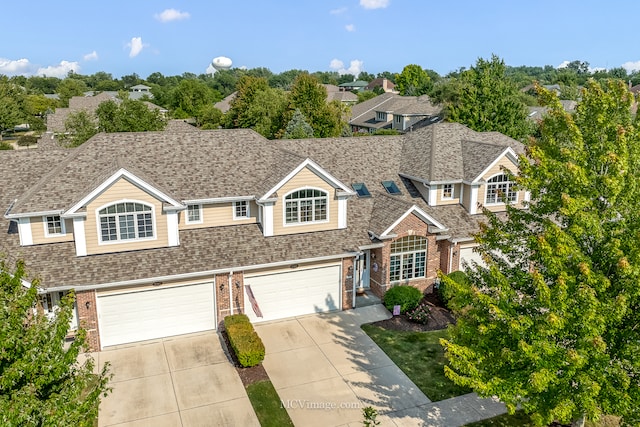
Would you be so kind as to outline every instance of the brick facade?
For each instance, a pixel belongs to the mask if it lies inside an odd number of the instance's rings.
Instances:
[[[342,305],[341,309],[344,310],[351,309],[353,306],[353,294],[354,266],[354,258],[343,258],[342,263],[342,280],[341,285],[342,301]]]
[[[98,318],[96,304],[96,290],[88,290],[86,291],[80,291],[76,292],[76,303],[79,326],[87,331],[87,351],[100,351],[100,342],[98,326]]]

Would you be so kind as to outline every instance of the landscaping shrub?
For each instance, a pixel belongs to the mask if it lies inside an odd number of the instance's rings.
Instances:
[[[412,310],[407,313],[408,319],[414,322],[426,325],[428,322],[430,316],[431,308],[428,304],[422,303]]]
[[[227,335],[232,348],[240,365],[244,367],[249,367],[257,365],[263,361],[265,354],[265,350],[264,345],[260,338],[255,331],[247,316],[242,314],[225,317],[224,322]]]
[[[36,144],[38,139],[36,136],[30,135],[23,135],[18,139],[17,144],[20,146],[28,146]]]
[[[420,290],[411,286],[405,285],[391,287],[384,295],[384,305],[389,311],[393,311],[394,306],[399,305],[401,314],[403,314],[414,309],[419,303],[423,296]]]
[[[5,141],[0,141],[0,150],[13,150],[13,146],[9,143]]]

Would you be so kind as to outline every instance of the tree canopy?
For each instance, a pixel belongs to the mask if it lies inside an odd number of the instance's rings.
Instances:
[[[477,238],[487,268],[477,266],[469,272],[469,284],[458,284],[444,277],[446,285],[453,288],[452,306],[458,317],[449,339],[443,341],[450,364],[445,374],[458,384],[471,387],[481,396],[497,395],[512,413],[519,406],[540,426],[556,420],[563,422],[598,419],[603,414],[621,416],[630,426],[640,423],[640,256],[638,241],[640,229],[640,134],[633,123],[630,108],[633,98],[622,81],[608,81],[604,85],[590,80],[584,90],[575,115],[565,112],[555,95],[541,88],[542,102],[551,108],[541,126],[541,136],[527,147],[528,157],[521,157],[517,185],[530,191],[531,199],[527,209],[509,208],[507,218],[503,220],[488,212],[488,224]]]
[[[417,96],[427,94],[432,87],[432,81],[428,74],[421,66],[414,64],[406,65],[401,73],[396,76],[395,79],[396,89],[404,96]]]
[[[55,318],[51,320],[40,310],[36,310],[38,299],[38,280],[33,281],[30,287],[25,287],[22,281],[25,276],[24,264],[19,261],[14,269],[2,261],[0,269],[0,423],[4,426],[82,426],[93,427],[98,414],[100,400],[108,391],[107,383],[110,377],[106,365],[94,374],[94,360],[89,356],[84,363],[78,362],[78,355],[85,348],[86,332],[79,330],[74,341],[65,349],[63,345],[68,332],[73,309],[73,292],[64,298]]]
[[[447,120],[462,123],[477,131],[497,131],[517,139],[522,139],[530,133],[530,126],[527,120],[527,109],[516,86],[506,75],[506,68],[502,60],[493,55],[490,61],[480,58],[473,67],[462,72],[443,101],[446,103],[445,114]]]

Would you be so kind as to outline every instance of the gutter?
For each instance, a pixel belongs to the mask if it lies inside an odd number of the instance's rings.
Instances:
[[[122,287],[149,284],[153,282],[161,282],[173,280],[194,279],[237,271],[244,271],[242,272],[257,270],[265,268],[286,266],[293,264],[300,264],[313,262],[347,258],[354,256],[354,252],[348,252],[342,254],[304,259],[290,260],[273,263],[255,265],[251,266],[226,268],[202,271],[201,272],[185,273],[176,275],[160,276],[155,277],[97,284],[71,285],[52,287],[44,289],[38,293],[44,293],[74,289],[77,291],[94,290],[116,287]]]

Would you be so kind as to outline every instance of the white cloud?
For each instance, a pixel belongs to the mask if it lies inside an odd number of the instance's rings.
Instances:
[[[187,12],[182,12],[178,10],[174,9],[167,9],[159,14],[155,14],[154,17],[159,21],[164,23],[168,22],[181,20],[189,18],[190,14]]]
[[[640,71],[640,59],[639,61],[632,62],[634,61],[629,61],[622,64],[621,67],[623,68],[629,73]]]
[[[337,59],[333,59],[330,63],[329,68],[336,71],[341,75],[347,74],[351,74],[356,77],[362,72],[362,68],[364,63],[360,60],[354,60],[350,61],[350,65],[349,68],[344,68],[344,64],[341,60]]]
[[[353,24],[349,24],[345,26],[345,29],[349,32],[355,32],[356,28],[355,30],[355,25]]]
[[[347,9],[346,7],[343,7],[339,8],[330,10],[330,14],[335,15],[339,15],[344,13],[348,10]]]
[[[63,78],[67,76],[70,71],[72,71],[75,73],[79,73],[80,69],[80,66],[78,62],[62,61],[57,65],[45,67],[39,67],[36,73],[38,75],[43,75],[49,77],[54,77]]]
[[[566,68],[570,63],[571,62],[566,60],[561,63],[561,64],[556,67],[558,69]]]
[[[32,68],[33,68],[28,59],[24,58],[16,60],[5,59],[0,57],[0,74],[10,75],[29,74]]]
[[[373,9],[386,8],[389,4],[389,0],[360,0],[360,5],[365,9]]]
[[[98,59],[98,55],[96,51],[95,50],[92,52],[84,55],[83,58],[86,61],[96,60]]]
[[[143,49],[143,48],[149,46],[144,44],[143,45],[142,38],[140,37],[133,37],[129,43],[126,46],[130,48],[129,57],[133,58],[137,56]]]

